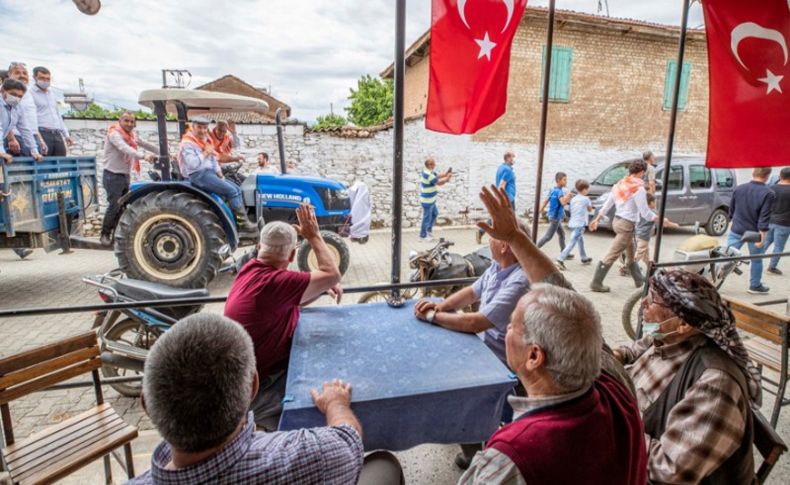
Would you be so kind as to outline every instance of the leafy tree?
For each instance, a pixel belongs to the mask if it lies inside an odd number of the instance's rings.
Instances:
[[[136,111],[123,108],[116,108],[112,110],[106,109],[95,103],[91,103],[86,110],[79,112],[71,111],[65,115],[68,118],[109,119],[118,119],[123,112],[130,111],[134,113],[136,119],[141,120],[155,120],[156,118],[155,114],[138,109]],[[166,117],[169,120],[174,120],[177,118],[173,115],[168,113]]]
[[[365,74],[358,81],[356,90],[351,88],[349,98],[351,105],[345,108],[348,114],[348,120],[358,126],[369,126],[383,123],[392,116],[393,106],[393,80],[382,80]]]
[[[335,114],[334,113],[316,117],[316,122],[313,128],[316,129],[337,128],[342,127],[348,124],[346,118],[341,115]]]

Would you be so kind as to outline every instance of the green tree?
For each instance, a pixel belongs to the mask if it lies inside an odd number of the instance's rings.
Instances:
[[[112,110],[106,109],[95,103],[91,103],[86,110],[80,112],[70,111],[64,116],[68,118],[109,119],[118,119],[123,112],[130,111],[134,114],[136,119],[141,120],[155,120],[156,118],[155,114],[139,109],[135,111],[124,108],[116,108]],[[177,118],[169,112],[166,117],[169,120],[174,120]]]
[[[348,114],[348,120],[358,126],[369,126],[383,123],[392,116],[393,106],[393,83],[390,79],[382,80],[365,74],[358,80],[357,89],[351,88],[349,98],[351,105],[345,108]]]
[[[316,117],[316,123],[313,127],[313,129],[339,128],[344,126],[348,124],[346,118],[341,115],[332,113],[325,115]]]

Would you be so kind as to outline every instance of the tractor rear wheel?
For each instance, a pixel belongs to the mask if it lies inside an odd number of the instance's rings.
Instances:
[[[226,237],[217,217],[207,204],[191,194],[168,190],[146,195],[127,206],[121,217],[115,236],[115,254],[122,271],[132,278],[145,280],[182,288],[203,288],[214,278],[222,261],[220,249],[226,242]]]
[[[348,269],[350,262],[349,248],[343,239],[337,233],[326,231],[321,231],[321,235],[326,243],[333,258],[340,271],[341,275],[344,275]],[[303,240],[298,249],[297,262],[300,271],[314,271],[318,269],[318,262],[315,253],[307,240]]]

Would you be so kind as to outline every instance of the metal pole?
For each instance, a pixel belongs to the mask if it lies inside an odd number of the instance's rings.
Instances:
[[[402,215],[403,175],[403,147],[404,125],[404,89],[405,67],[404,53],[405,49],[405,20],[406,0],[397,0],[396,7],[394,79],[393,122],[393,161],[392,226],[391,283],[396,284],[400,283],[401,273]],[[389,303],[392,307],[402,304],[399,289],[393,289]]]
[[[666,155],[662,180],[662,187],[658,221],[654,253],[653,258],[653,263],[658,263],[660,255],[663,233],[671,161],[672,157],[677,118],[679,97],[685,52],[686,35],[688,20],[688,15],[690,0],[683,0],[683,7],[680,36],[678,48],[677,66],[673,89],[672,107],[670,115],[670,121]],[[653,265],[648,272],[652,273]]]
[[[555,9],[555,0],[550,0],[547,30],[546,51],[546,59],[543,76],[542,99],[540,128],[538,156],[537,176],[535,190],[535,198],[533,211],[532,232],[532,237],[533,241],[537,241],[538,233],[539,212],[541,199],[542,183],[546,139],[549,93],[550,79],[552,56]]]
[[[287,174],[287,165],[285,159],[284,143],[283,134],[283,129],[281,121],[281,114],[282,108],[277,108],[275,114],[276,130],[277,134],[278,150],[280,160],[281,174]]]
[[[171,173],[169,155],[167,130],[166,111],[165,103],[162,101],[154,101],[154,111],[157,117],[157,124],[160,153],[161,176],[163,181],[169,181],[171,178]]]

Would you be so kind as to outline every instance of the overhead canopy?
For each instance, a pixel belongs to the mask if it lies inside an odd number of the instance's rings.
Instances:
[[[255,112],[265,114],[270,110],[267,103],[260,99],[244,96],[219,92],[190,89],[168,88],[166,89],[154,89],[141,92],[138,101],[143,106],[153,109],[155,101],[165,101],[168,112],[176,113],[175,103],[180,102],[186,106],[189,115],[212,113],[245,112]]]

